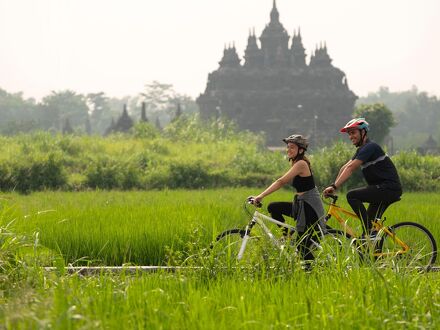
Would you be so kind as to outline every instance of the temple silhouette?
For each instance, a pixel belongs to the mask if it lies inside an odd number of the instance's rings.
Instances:
[[[243,64],[234,45],[226,45],[217,70],[209,73],[206,89],[196,100],[203,118],[225,116],[235,120],[241,128],[257,132],[265,131],[268,145],[279,146],[282,138],[292,134],[303,134],[309,137],[313,146],[327,144],[340,135],[337,130],[351,118],[357,96],[349,88],[345,73],[333,65],[325,43],[317,46],[310,56],[310,62],[306,61],[306,51],[302,43],[301,30],[297,30],[290,36],[279,20],[279,13],[274,0],[269,22],[257,40],[255,30],[250,31]]]

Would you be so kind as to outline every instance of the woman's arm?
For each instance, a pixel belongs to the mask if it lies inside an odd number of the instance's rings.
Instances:
[[[257,196],[256,195],[255,199],[261,202],[262,199],[268,195],[276,191],[286,184],[292,181],[295,177],[296,176],[302,174],[304,175],[308,169],[307,164],[305,161],[300,161],[296,163],[283,175],[283,176],[279,178],[270,185],[270,186]]]

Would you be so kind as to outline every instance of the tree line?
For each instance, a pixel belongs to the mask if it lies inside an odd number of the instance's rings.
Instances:
[[[104,92],[81,94],[71,90],[53,91],[38,102],[32,98],[25,98],[22,92],[16,93],[10,93],[0,88],[0,134],[7,135],[13,135],[23,132],[42,131],[61,132],[66,131],[87,134],[93,134],[104,135],[122,114],[123,108],[127,109],[128,113],[135,121],[139,121],[141,117],[142,102],[145,106],[145,120],[154,122],[158,126],[165,126],[173,117],[178,107],[184,112],[190,113],[197,111],[196,103],[191,97],[177,93],[171,85],[154,81],[145,85],[144,90],[137,95],[119,98],[107,96]]]
[[[136,122],[145,120],[155,124],[159,129],[165,126],[175,117],[176,112],[191,113],[198,112],[197,103],[189,96],[180,94],[175,91],[172,85],[154,81],[145,85],[144,90],[134,96],[129,96],[118,98],[108,96],[103,92],[80,94],[70,90],[58,91],[53,91],[38,102],[32,98],[24,98],[23,93],[10,93],[0,88],[0,134],[7,135],[43,130],[53,132],[61,132],[66,131],[70,133],[104,135],[110,131],[120,118],[125,107],[128,115]],[[410,91],[392,92],[386,87],[381,87],[376,91],[358,99],[356,108],[354,112],[354,116],[364,116],[372,125],[371,135],[379,143],[388,144],[389,148],[396,150],[403,149],[417,149],[431,138],[436,143],[440,142],[440,99],[414,87]]]
[[[372,104],[380,102],[386,105],[392,112],[394,124],[392,126],[390,132],[396,149],[417,149],[427,141],[431,136],[439,145],[440,139],[440,99],[423,91],[419,91],[415,85],[411,90],[398,92],[392,92],[386,87],[381,87],[375,92],[370,93],[365,97],[358,98],[357,104]]]
[[[151,122],[139,122],[127,133],[115,133],[105,137],[99,136],[54,134],[47,132],[38,132],[13,136],[0,136],[0,191],[15,191],[23,193],[44,190],[67,190],[72,191],[92,189],[144,190],[157,189],[196,189],[230,187],[252,187],[268,185],[288,168],[289,164],[285,156],[285,151],[271,151],[265,147],[264,135],[241,130],[232,122],[221,118],[209,121],[201,120],[197,114],[181,116],[173,120],[162,130],[158,130]],[[402,151],[392,156],[406,191],[435,191],[440,189],[440,156],[426,155]],[[337,142],[322,149],[318,148],[310,151],[316,183],[321,189],[333,181],[343,163],[353,155],[354,147],[347,142]],[[360,171],[347,182],[347,188],[359,186],[363,181]]]

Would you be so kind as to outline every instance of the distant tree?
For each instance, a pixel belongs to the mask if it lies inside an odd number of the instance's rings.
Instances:
[[[413,86],[412,90],[396,92],[392,92],[386,87],[381,87],[377,92],[369,93],[367,97],[360,98],[357,103],[383,103],[392,111],[397,124],[392,128],[391,133],[395,142],[395,146],[399,149],[417,149],[431,135],[440,141],[440,100],[438,97],[429,95],[425,92],[418,91],[417,87]]]
[[[111,118],[111,122],[109,126],[107,128],[104,133],[104,136],[106,136],[112,133],[113,131],[114,133],[115,123],[114,118]]]
[[[174,90],[173,85],[161,83],[157,81],[153,81],[152,83],[146,84],[144,90],[140,95],[141,100],[146,103],[146,113],[151,118],[155,118],[159,117],[162,125],[166,125],[170,120],[176,116],[176,108],[180,106],[180,113],[194,113],[198,111],[198,107],[194,99],[189,96],[180,94]]]
[[[361,117],[365,118],[370,125],[369,135],[373,140],[379,144],[382,144],[389,133],[391,128],[395,125],[395,123],[392,112],[382,103],[376,103],[372,104],[362,104],[356,107],[354,111],[354,117]]]
[[[28,132],[31,130],[38,129],[38,120],[36,111],[38,107],[34,99],[24,99],[22,92],[12,94],[0,88],[0,131],[9,135],[17,133],[21,131]]]
[[[85,132],[87,135],[91,135],[92,134],[92,130],[91,123],[89,117],[87,117],[85,123]]]
[[[158,130],[160,131],[162,129],[161,124],[159,118],[160,117],[156,117],[155,125]]]
[[[174,90],[172,85],[170,84],[161,83],[157,81],[153,81],[152,83],[145,85],[145,88],[141,95],[146,103],[149,111],[152,113],[160,111],[165,111],[170,110],[173,104],[173,99],[174,101],[176,93]]]
[[[57,92],[53,91],[50,95],[43,98],[41,106],[42,118],[45,128],[53,128],[57,130],[61,130],[61,126],[67,117],[68,118],[72,127],[78,126],[83,124],[88,115],[88,109],[85,98],[84,96],[70,90]]]
[[[74,132],[74,131],[70,123],[69,118],[66,118],[65,121],[62,131],[63,134],[73,134]]]
[[[108,126],[112,116],[110,104],[109,99],[104,92],[99,92],[97,93],[89,93],[86,97],[86,101],[89,107],[90,119],[90,124],[93,131],[98,132],[102,134]]]
[[[177,104],[174,120],[175,118],[175,120],[181,117],[182,113],[182,109],[179,101]]]
[[[148,119],[146,113],[146,103],[144,102],[142,102],[141,113],[141,122],[148,122]]]

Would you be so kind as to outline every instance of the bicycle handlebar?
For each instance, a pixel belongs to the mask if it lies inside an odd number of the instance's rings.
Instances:
[[[247,203],[250,204],[254,205],[255,207],[260,208],[262,207],[262,203],[258,201],[257,201],[251,196],[249,196],[246,200]]]
[[[337,199],[338,201],[338,196],[336,195],[330,194],[326,194],[328,195],[323,195],[324,198],[331,198],[332,200],[332,204],[336,204]]]

